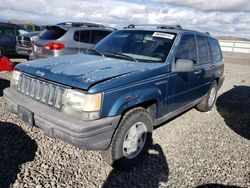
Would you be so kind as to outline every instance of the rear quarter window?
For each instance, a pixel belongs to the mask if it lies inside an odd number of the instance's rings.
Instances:
[[[74,40],[78,42],[89,43],[90,41],[90,31],[83,30],[79,30],[75,32],[73,38]]]
[[[217,40],[212,38],[209,38],[208,40],[211,50],[213,61],[221,61],[222,59],[222,55],[221,51],[220,46]]]
[[[59,28],[51,28],[47,29],[43,32],[41,33],[40,38],[40,39],[47,40],[56,40],[62,37],[67,31],[63,29]]]

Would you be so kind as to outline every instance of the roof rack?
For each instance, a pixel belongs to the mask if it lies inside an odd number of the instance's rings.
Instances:
[[[131,24],[126,27],[123,28],[126,29],[140,27],[156,27],[158,29],[174,29],[181,30],[182,28],[182,26],[180,25],[168,25],[152,24],[145,24],[137,25]]]
[[[55,24],[59,26],[72,27],[97,27],[110,29],[117,30],[117,29],[112,27],[106,26],[100,24],[85,22],[63,22],[61,23]]]
[[[103,25],[99,24],[84,22],[61,22],[63,23],[59,23],[55,25],[63,26],[76,27],[80,27],[84,26],[89,27],[104,27]]]

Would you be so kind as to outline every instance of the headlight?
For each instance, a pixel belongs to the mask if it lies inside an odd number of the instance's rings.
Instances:
[[[18,71],[14,71],[12,72],[11,81],[11,85],[13,86],[17,86],[18,84],[21,73]]]
[[[102,100],[102,95],[101,93],[95,94],[86,94],[75,90],[69,89],[65,93],[63,101],[63,109],[62,109],[65,113],[80,119],[85,120],[91,120],[98,119],[100,115],[101,106]]]

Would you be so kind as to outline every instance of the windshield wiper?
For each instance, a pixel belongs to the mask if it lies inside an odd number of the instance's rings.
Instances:
[[[105,57],[105,55],[101,52],[93,48],[86,50],[85,54],[86,53],[91,52],[91,51],[103,57]]]
[[[131,56],[118,52],[111,52],[109,51],[104,53],[109,55],[110,53],[110,55],[119,56],[123,57],[130,60],[138,62],[138,60]]]

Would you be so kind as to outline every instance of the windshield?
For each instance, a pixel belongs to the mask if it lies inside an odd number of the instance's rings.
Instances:
[[[141,31],[127,30],[118,31],[114,32],[105,38],[94,47],[94,49],[99,51],[104,55],[109,57],[122,58],[126,58],[132,60],[140,61],[145,62],[164,62],[169,53],[175,39],[176,35],[175,33],[160,32],[150,31]]]

